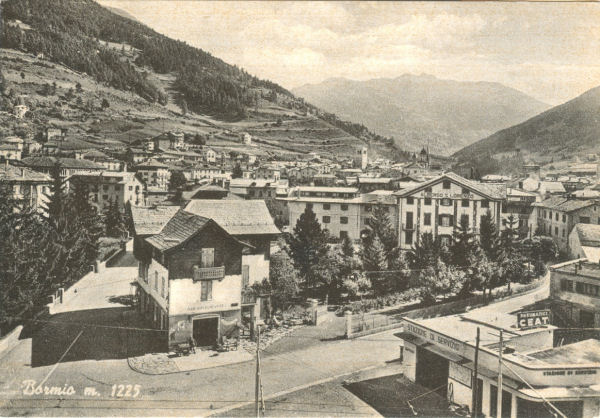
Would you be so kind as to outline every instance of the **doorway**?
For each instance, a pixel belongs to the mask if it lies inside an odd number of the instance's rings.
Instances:
[[[435,391],[445,398],[447,395],[447,391],[449,371],[449,360],[422,347],[417,347],[417,356],[415,378],[415,383]]]
[[[193,319],[193,336],[197,346],[200,347],[214,346],[217,342],[219,335],[219,317],[213,317],[209,318]]]

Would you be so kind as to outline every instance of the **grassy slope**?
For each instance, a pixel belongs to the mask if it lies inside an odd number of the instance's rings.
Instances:
[[[172,99],[166,107],[150,103],[135,95],[99,84],[89,76],[71,70],[63,66],[14,50],[0,49],[0,58],[3,63],[2,73],[17,95],[26,95],[25,101],[33,108],[37,117],[29,124],[41,128],[48,123],[69,128],[69,134],[84,138],[104,146],[119,147],[139,139],[155,136],[164,131],[179,130],[189,133],[215,134],[219,137],[208,144],[216,149],[246,151],[261,155],[283,155],[301,157],[312,151],[333,155],[351,155],[354,149],[364,146],[364,142],[321,120],[268,102],[261,102],[257,108],[250,109],[248,118],[238,122],[223,122],[207,116],[190,113],[184,116]],[[55,102],[71,88],[75,90],[77,82],[81,84],[83,91],[70,100],[64,118],[49,116]],[[225,135],[219,135],[227,130],[234,131],[249,131],[260,146],[250,147],[243,146]],[[158,83],[168,92],[173,76],[150,73],[150,77]],[[57,95],[45,97],[38,93],[43,84],[57,84]],[[98,109],[90,113],[76,106],[77,97],[81,97],[83,104],[92,99]],[[374,145],[371,150],[376,156],[389,154],[379,145]],[[110,102],[110,108],[104,111],[99,110],[99,105],[104,97]],[[10,118],[4,115],[0,117],[3,126],[11,127]],[[273,126],[278,117],[284,121],[281,127]],[[89,133],[90,127],[94,129],[94,136]],[[116,51],[121,45],[114,45]],[[24,79],[20,77],[21,72],[25,75]]]

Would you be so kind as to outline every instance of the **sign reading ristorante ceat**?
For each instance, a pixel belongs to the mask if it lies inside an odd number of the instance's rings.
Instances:
[[[411,323],[405,323],[404,327],[407,332],[428,340],[428,341],[444,348],[448,348],[458,353],[462,353],[464,350],[464,344],[461,342],[453,338],[447,337],[441,334],[422,327],[416,325]]]
[[[527,311],[521,312],[517,314],[517,324],[519,329],[532,328],[546,325],[550,324],[550,310],[539,310],[535,311]]]

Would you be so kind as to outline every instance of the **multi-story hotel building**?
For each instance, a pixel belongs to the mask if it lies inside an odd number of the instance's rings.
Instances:
[[[407,250],[411,249],[420,235],[429,232],[433,234],[434,238],[439,237],[443,245],[449,244],[455,227],[465,218],[469,226],[477,235],[482,216],[489,212],[496,224],[499,231],[501,227],[501,215],[503,202],[506,196],[506,189],[504,185],[493,185],[473,182],[453,173],[447,173],[407,189],[394,193],[398,200],[399,222],[398,228],[400,245],[402,249]]]

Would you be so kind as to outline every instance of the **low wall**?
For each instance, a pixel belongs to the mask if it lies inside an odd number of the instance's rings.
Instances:
[[[1,338],[0,339],[0,357],[1,357],[17,345],[19,341],[19,337],[23,329],[23,325],[19,325],[14,329],[10,332]]]

